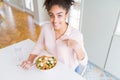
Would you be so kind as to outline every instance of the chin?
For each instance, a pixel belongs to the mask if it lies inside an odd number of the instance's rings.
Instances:
[[[59,30],[59,28],[54,28],[54,30]]]
[[[54,26],[55,31],[56,30],[59,30],[59,27],[58,26]]]

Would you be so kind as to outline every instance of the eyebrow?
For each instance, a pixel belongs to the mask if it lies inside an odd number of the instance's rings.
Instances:
[[[60,13],[56,13],[59,14],[64,13],[62,12],[58,12]],[[51,12],[49,12],[49,14],[54,14]]]
[[[62,12],[58,12],[60,13],[56,13],[59,14],[64,13]]]

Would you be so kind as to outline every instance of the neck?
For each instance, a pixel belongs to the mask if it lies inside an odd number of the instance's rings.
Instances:
[[[63,34],[64,36],[65,31],[66,32],[68,25],[66,24],[64,24],[61,29],[57,30],[55,30],[56,38],[57,39],[59,39]]]
[[[68,23],[66,23],[62,25],[61,29],[57,30],[54,31],[57,33],[64,33],[66,30],[68,25],[66,24]]]

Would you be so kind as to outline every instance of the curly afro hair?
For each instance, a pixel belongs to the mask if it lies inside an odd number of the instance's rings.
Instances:
[[[74,0],[45,0],[43,7],[44,5],[48,12],[50,10],[52,6],[57,5],[61,7],[67,11],[68,12],[70,8],[71,4],[72,6],[74,2]]]

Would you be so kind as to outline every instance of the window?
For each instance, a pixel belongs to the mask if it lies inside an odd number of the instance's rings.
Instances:
[[[33,13],[34,9],[33,4],[33,0],[25,0],[25,4],[26,8],[32,11]]]
[[[69,14],[69,18],[68,19],[69,25],[70,25],[75,28],[78,29],[80,28],[80,24],[81,16],[81,0],[74,0],[75,2],[73,6],[72,4]]]

